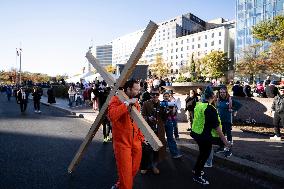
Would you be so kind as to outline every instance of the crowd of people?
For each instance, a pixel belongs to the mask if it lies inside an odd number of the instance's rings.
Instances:
[[[270,79],[270,76],[267,76],[266,80],[262,81],[256,82],[256,85],[250,85],[248,84],[250,83],[246,82],[241,83],[240,81],[236,81],[232,89],[233,93],[233,96],[246,97],[251,97],[253,96],[265,98],[273,98],[279,95],[279,90],[277,86],[277,83],[279,86],[283,85],[284,87],[284,81],[281,81],[279,84],[277,81],[273,80]]]
[[[147,80],[128,80],[122,89],[130,99],[123,102],[116,96],[111,97],[110,102],[105,102],[111,89],[107,85],[105,81],[95,81],[92,83],[84,83],[71,84],[68,91],[69,101],[68,105],[71,108],[85,104],[92,107],[94,111],[99,111],[105,103],[108,103],[108,112],[103,121],[103,142],[106,143],[112,140],[119,178],[117,182],[112,188],[129,189],[133,187],[133,180],[138,171],[143,175],[151,171],[156,175],[160,174],[159,164],[165,157],[167,146],[172,159],[180,159],[182,155],[177,146],[176,140],[179,140],[179,136],[177,120],[178,104],[179,99],[175,99],[173,91],[166,90],[162,87],[171,85],[171,80],[154,77]],[[207,186],[210,182],[205,178],[203,168],[206,167],[212,167],[213,154],[223,152],[226,158],[232,156],[232,149],[233,141],[231,132],[232,128],[233,118],[242,105],[229,94],[227,87],[224,85],[219,87],[216,94],[209,85],[203,92],[203,88],[191,89],[185,100],[188,123],[188,131],[199,147],[199,154],[192,172],[194,181]],[[1,93],[6,93],[8,102],[13,94],[16,98],[16,102],[20,104],[21,113],[26,111],[29,93],[33,97],[35,113],[40,113],[40,101],[42,94],[42,90],[38,87],[34,87],[30,93],[23,87],[16,89],[9,86],[1,87]],[[154,151],[145,138],[135,122],[130,115],[131,106],[135,106],[162,143],[163,147],[158,151]],[[280,131],[281,124],[284,125],[284,87],[282,87],[274,93],[274,100],[271,108],[274,114],[275,135],[272,139],[281,140]],[[233,96],[251,97],[252,92],[250,86],[246,83],[242,86],[240,82],[236,82],[232,89]],[[55,102],[53,88],[52,87],[47,90],[49,104]],[[265,81],[267,86],[271,88],[270,81]],[[213,150],[212,145],[218,145],[217,150]],[[270,97],[268,92],[264,90],[267,96]],[[112,138],[109,136],[112,132]]]

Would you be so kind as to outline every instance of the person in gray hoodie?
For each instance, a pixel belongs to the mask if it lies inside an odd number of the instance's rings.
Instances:
[[[279,91],[281,93],[275,97],[271,108],[271,115],[273,110],[275,112],[274,115],[273,121],[275,130],[275,136],[269,138],[273,140],[277,140],[281,141],[280,125],[284,126],[284,86],[282,86]]]

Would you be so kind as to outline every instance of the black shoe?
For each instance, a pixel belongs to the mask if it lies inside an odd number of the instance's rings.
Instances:
[[[189,128],[186,130],[190,132],[191,130],[191,128]]]
[[[205,180],[202,176],[198,176],[200,177],[194,175],[193,177],[193,181],[194,181],[200,184],[205,185],[209,185],[209,181]]]
[[[224,151],[224,155],[227,159],[228,158],[232,156],[232,150],[229,148],[225,148]]]

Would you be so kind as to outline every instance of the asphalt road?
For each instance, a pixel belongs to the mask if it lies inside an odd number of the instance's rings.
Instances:
[[[87,150],[75,172],[70,175],[67,172],[67,168],[88,131],[90,127],[90,123],[83,121],[82,119],[48,106],[41,105],[42,114],[35,114],[33,111],[33,104],[30,100],[26,114],[21,114],[19,106],[13,97],[9,103],[4,96],[0,94],[0,189],[69,189],[110,189],[117,179],[115,161],[111,143],[105,144],[102,143],[102,132],[100,130]],[[135,180],[135,189],[171,189],[204,188],[193,182],[191,172],[196,157],[185,153],[181,160],[174,160],[168,157],[160,165],[161,174],[157,176],[150,173],[146,175],[138,174]],[[211,184],[205,188],[244,188],[266,188],[246,176],[245,173],[237,173],[227,168],[223,168],[215,166],[212,168],[207,168],[205,172]]]

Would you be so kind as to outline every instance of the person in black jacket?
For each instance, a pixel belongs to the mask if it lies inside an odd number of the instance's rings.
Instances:
[[[56,103],[55,97],[54,94],[53,86],[51,86],[47,91],[48,99],[48,103],[53,104],[51,103]]]
[[[186,104],[186,106],[185,111],[189,111],[187,113],[187,117],[189,125],[189,129],[188,127],[187,131],[191,131],[194,115],[194,109],[196,105],[197,100],[198,102],[198,96],[197,98],[196,93],[193,89],[191,90],[190,90],[189,94],[185,100]]]
[[[26,111],[28,99],[28,96],[24,88],[22,86],[19,91],[17,93],[17,103],[20,104],[20,108],[22,113],[24,113]]]
[[[33,96],[34,106],[35,111],[33,112],[37,113],[41,113],[40,108],[40,100],[42,95],[42,91],[37,87],[34,87],[32,95]]]

